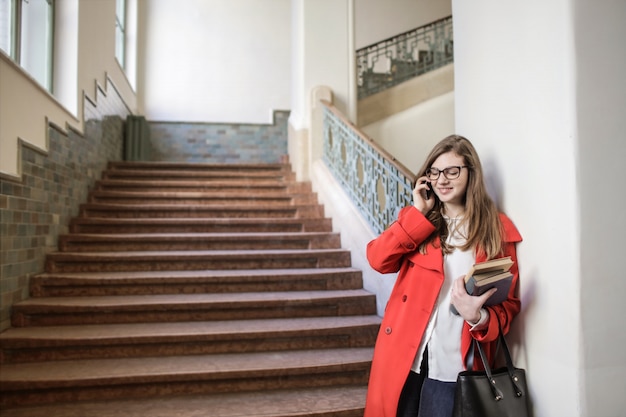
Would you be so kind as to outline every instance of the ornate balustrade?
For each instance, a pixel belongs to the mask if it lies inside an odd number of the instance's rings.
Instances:
[[[357,81],[358,99],[364,98],[405,81],[411,78],[443,66],[453,62],[453,38],[452,15],[418,28],[392,37],[356,51],[357,67]]]
[[[339,182],[375,232],[380,233],[396,219],[399,209],[412,203],[411,191],[415,176],[405,167],[354,126],[331,103],[321,100],[324,106],[323,125],[323,158],[330,171]]]

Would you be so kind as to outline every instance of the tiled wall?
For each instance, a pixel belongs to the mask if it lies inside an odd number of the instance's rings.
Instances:
[[[152,160],[159,161],[193,162],[216,163],[277,163],[283,161],[288,152],[287,147],[288,124],[289,111],[275,111],[273,124],[236,124],[190,123],[150,122],[150,136],[152,148]]]
[[[64,132],[53,126],[49,126],[49,152],[45,154],[27,147],[21,148],[22,182],[0,178],[0,247],[0,331],[10,326],[10,308],[12,304],[28,297],[28,285],[30,277],[43,271],[46,253],[57,250],[57,236],[68,231],[69,220],[77,215],[80,204],[86,202],[89,189],[100,176],[109,160],[121,160],[122,154],[124,121],[129,112],[116,90],[109,84],[106,94],[99,90],[96,99],[96,105],[85,99],[84,108],[86,121],[84,135],[72,131]]]

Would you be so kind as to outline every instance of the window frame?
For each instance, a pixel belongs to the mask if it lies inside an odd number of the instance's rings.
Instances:
[[[127,0],[116,0],[115,25],[115,56],[122,69],[126,70],[126,53],[127,47],[126,43],[127,39]]]
[[[9,41],[8,43],[9,51],[3,50],[10,58],[24,70],[27,74],[41,85],[48,92],[53,93],[54,48],[55,20],[55,0],[44,0],[48,5],[46,26],[47,30],[45,33],[46,43],[44,51],[45,55],[45,67],[42,72],[44,79],[42,79],[24,66],[24,61],[22,55],[22,47],[24,35],[23,30],[24,26],[27,26],[23,19],[24,19],[23,7],[26,0],[9,0],[10,13],[9,22]]]
[[[20,0],[9,0],[5,5],[8,9],[8,22],[6,22],[8,27],[8,40],[7,44],[8,50],[1,48],[0,49],[15,62],[19,62],[19,38],[16,34],[19,28],[18,22],[20,21],[19,16],[21,8],[17,6]]]

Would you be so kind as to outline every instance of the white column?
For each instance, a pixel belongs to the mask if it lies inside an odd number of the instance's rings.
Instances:
[[[626,96],[626,56],[622,43],[626,36],[626,2],[620,1],[567,0],[511,2],[454,0],[456,131],[471,138],[481,156],[487,180],[492,184],[500,207],[511,216],[524,238],[519,248],[522,311],[510,336],[517,351],[517,364],[529,369],[529,385],[536,416],[606,417],[624,415],[626,358],[622,351],[625,339],[622,321],[626,308],[623,298],[626,288],[622,264],[626,223],[620,209],[626,205],[623,183],[626,149],[624,143]]]
[[[310,138],[308,133],[311,121],[311,105],[310,96],[313,89],[318,86],[326,86],[332,90],[335,104],[350,120],[355,120],[356,110],[356,85],[354,49],[353,6],[354,0],[293,0],[292,5],[293,18],[292,23],[293,38],[292,51],[292,108],[289,123],[289,153],[292,166],[299,180],[309,180],[311,162],[321,156],[321,146],[317,142],[318,138]]]

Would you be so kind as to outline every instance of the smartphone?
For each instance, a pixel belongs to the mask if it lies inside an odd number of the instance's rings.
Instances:
[[[426,196],[425,199],[428,200],[429,200],[433,193],[432,185],[431,182],[426,182],[427,188],[426,192]]]

